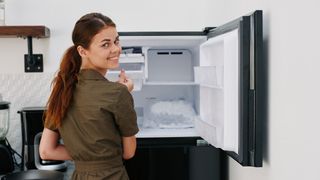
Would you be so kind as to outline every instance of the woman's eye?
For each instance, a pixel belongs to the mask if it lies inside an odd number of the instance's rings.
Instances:
[[[102,47],[108,47],[109,45],[109,43],[105,43],[100,46]]]
[[[119,39],[118,41],[117,39],[114,43],[117,45],[121,44],[120,43]]]

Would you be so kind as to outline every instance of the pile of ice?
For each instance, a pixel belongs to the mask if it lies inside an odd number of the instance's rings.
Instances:
[[[196,114],[194,109],[192,106],[192,104],[184,100],[174,100],[170,101],[158,101],[150,105],[150,109],[144,121],[144,127],[155,128],[189,128],[194,127],[194,119],[196,118]]]

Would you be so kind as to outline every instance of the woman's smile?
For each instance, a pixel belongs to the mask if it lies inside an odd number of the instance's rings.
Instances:
[[[111,58],[107,58],[107,62],[110,63],[114,64],[111,66],[113,66],[117,65],[118,67],[119,59],[118,57],[113,57]],[[116,68],[114,67],[108,67],[111,68]]]
[[[114,61],[118,61],[119,59],[119,57],[110,57],[108,58],[107,59],[107,60]]]

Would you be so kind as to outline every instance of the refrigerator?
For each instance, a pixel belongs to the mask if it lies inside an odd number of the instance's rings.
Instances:
[[[201,31],[179,32],[175,31],[169,32],[119,32],[122,53],[120,57],[120,68],[107,73],[106,77],[111,80],[116,80],[120,69],[125,69],[127,76],[133,79],[134,83],[133,97],[138,118],[139,131],[137,135],[138,145],[137,153],[143,158],[160,160],[173,154],[170,162],[163,162],[163,166],[169,166],[179,161],[186,161],[183,163],[166,169],[154,176],[162,176],[166,178],[165,174],[169,175],[180,170],[170,170],[182,166],[189,166],[181,170],[182,174],[186,173],[190,174],[180,179],[198,179],[202,175],[210,171],[209,176],[220,175],[215,178],[210,177],[206,179],[221,179],[221,175],[224,171],[223,163],[225,155],[229,156],[243,166],[262,167],[262,123],[261,115],[263,102],[261,92],[264,85],[260,73],[263,64],[262,47],[262,10],[257,10],[218,27],[208,27]],[[127,171],[133,173],[146,164],[146,160],[138,160],[140,164],[130,165],[135,169]],[[210,169],[204,170],[205,166],[197,171],[194,163],[201,165],[205,160]],[[136,179],[158,179],[151,176],[152,172],[148,172],[148,177]],[[156,171],[159,167],[152,169],[148,167],[148,171]],[[157,160],[148,164],[156,166]],[[174,160],[180,153],[182,158]],[[157,157],[157,151],[162,152]]]

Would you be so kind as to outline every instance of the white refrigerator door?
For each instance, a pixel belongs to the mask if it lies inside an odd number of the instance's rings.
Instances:
[[[200,135],[205,138],[208,142],[216,147],[226,150],[238,153],[238,143],[239,101],[238,86],[239,88],[239,75],[238,38],[239,30],[236,29],[224,34],[211,38],[200,46],[200,65],[197,74],[201,74],[208,73],[202,77],[197,77],[197,80],[200,85],[200,118],[196,122],[196,127],[199,131]]]
[[[212,30],[208,34],[208,40],[200,46],[200,66],[195,68],[195,81],[199,84],[200,98],[199,102],[200,106],[199,118],[195,122],[196,129],[200,136],[214,146],[223,149],[232,157],[241,164],[245,166],[262,166],[261,139],[260,131],[261,127],[261,123],[256,119],[256,108],[257,104],[255,95],[256,91],[255,84],[257,80],[255,76],[257,70],[256,66],[256,62],[261,60],[262,33],[256,31],[262,31],[262,11],[255,11],[252,15],[244,16]]]

